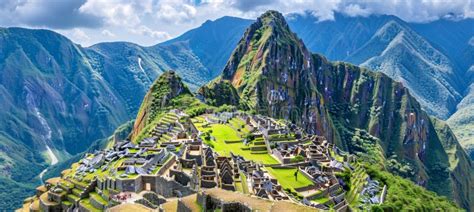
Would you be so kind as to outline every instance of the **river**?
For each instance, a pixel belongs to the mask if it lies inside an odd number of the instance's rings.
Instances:
[[[50,159],[51,159],[51,163],[50,164],[51,166],[56,164],[58,163],[58,159],[54,153],[48,145],[46,145],[47,153]],[[39,177],[41,181],[42,185],[43,183],[44,185],[43,176],[47,171],[49,167],[45,169],[39,174]]]

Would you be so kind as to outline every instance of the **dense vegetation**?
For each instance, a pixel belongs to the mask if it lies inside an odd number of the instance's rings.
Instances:
[[[203,96],[206,97],[205,100],[207,104],[215,106],[218,106],[226,104],[229,105],[239,105],[239,98],[238,94],[236,90],[229,81],[216,81],[215,82],[211,82],[208,86],[204,86],[199,89],[198,93]]]
[[[388,191],[385,202],[381,205],[372,207],[372,211],[462,211],[456,207],[455,203],[449,200],[445,197],[438,196],[433,192],[416,185],[412,182],[401,177],[379,169],[379,168],[366,164],[365,167],[368,175],[377,180],[387,185]]]

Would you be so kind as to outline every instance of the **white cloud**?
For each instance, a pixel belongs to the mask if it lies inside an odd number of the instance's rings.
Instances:
[[[170,39],[171,37],[167,32],[159,31],[155,31],[147,27],[147,26],[142,25],[135,29],[132,29],[131,32],[136,34],[150,37],[158,40],[159,41]]]
[[[194,18],[197,14],[197,10],[195,6],[192,2],[185,0],[160,0],[157,4],[156,18],[175,23],[180,23],[188,21]]]
[[[8,25],[36,27],[42,27],[58,29],[70,29],[78,27],[97,28],[102,25],[102,21],[99,16],[82,14],[78,9],[84,4],[86,0],[73,0],[63,1],[41,0],[1,0],[0,7],[0,24],[4,25]]]
[[[198,26],[207,20],[212,20],[225,16],[233,16],[254,19],[267,10],[277,10],[287,15],[292,13],[313,15],[321,21],[326,20],[332,20],[336,11],[352,16],[367,16],[373,14],[384,14],[395,15],[408,22],[423,22],[435,20],[444,17],[453,17],[458,19],[470,17],[474,19],[474,0],[385,0],[381,1],[367,0],[70,0],[66,1],[48,0],[0,0],[0,26],[40,27],[59,30],[69,35],[77,33],[76,28],[81,28],[83,32],[87,32],[90,38],[88,44],[99,42],[104,38],[108,41],[117,40],[124,40],[147,45],[151,45],[158,39],[166,39],[180,34],[190,29]]]
[[[342,12],[348,15],[353,17],[357,16],[361,16],[365,17],[369,15],[370,15],[371,11],[370,10],[366,8],[362,8],[360,5],[356,4],[348,4],[344,9],[343,7]]]
[[[106,23],[107,24],[117,26],[135,26],[141,23],[140,15],[147,13],[152,12],[150,5],[151,1],[142,1],[120,0],[87,0],[87,2],[80,7],[79,11],[83,13],[103,17]]]
[[[102,30],[101,34],[107,37],[115,37],[116,35],[110,31],[105,29],[106,30]]]
[[[339,4],[338,11],[351,13],[362,12],[361,10],[357,10],[363,8],[365,16],[371,14],[384,14],[395,15],[409,22],[426,22],[436,20],[449,14],[453,14],[456,16],[460,16],[464,18],[473,17],[474,5],[471,0],[464,1],[456,0],[407,0],[403,1],[397,0],[373,1],[366,1],[362,0],[358,1],[352,0],[347,1],[343,1]]]
[[[69,33],[68,33],[70,37],[74,42],[79,43],[88,43],[90,40],[91,39],[89,35],[82,30],[77,28],[75,28]]]

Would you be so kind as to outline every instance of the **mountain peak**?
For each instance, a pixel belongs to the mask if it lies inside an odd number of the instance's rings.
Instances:
[[[143,127],[155,119],[159,112],[170,105],[173,99],[181,95],[185,95],[186,94],[191,95],[191,93],[187,86],[183,83],[181,78],[174,71],[170,70],[165,72],[156,79],[145,96],[137,116],[134,126],[134,131],[133,137],[136,137]]]
[[[273,30],[273,33],[284,32],[292,35],[291,31],[283,15],[277,11],[271,10],[270,10],[258,17],[254,25],[260,28],[269,28]]]
[[[147,94],[145,99],[149,96],[155,99],[161,100],[160,102],[162,106],[168,102],[173,98],[182,94],[192,94],[188,88],[182,81],[181,77],[176,74],[175,71],[170,70],[165,72],[161,75],[158,78],[153,84]]]
[[[279,61],[298,58],[302,55],[309,57],[310,54],[302,42],[290,29],[283,15],[279,12],[270,10],[261,15],[246,31],[244,35],[233,52],[223,71],[222,78],[231,82],[235,87],[241,91],[248,89],[254,89],[255,81],[259,76],[272,68]]]
[[[259,19],[263,21],[269,23],[273,21],[277,21],[282,22],[286,24],[285,18],[284,17],[280,12],[272,10],[268,10],[268,11],[262,14],[258,19]]]
[[[377,31],[374,36],[381,37],[388,37],[389,39],[394,37],[399,33],[406,30],[405,27],[404,27],[399,23],[396,21],[392,20],[388,22]]]

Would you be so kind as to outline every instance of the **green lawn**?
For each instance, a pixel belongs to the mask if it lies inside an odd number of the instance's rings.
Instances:
[[[234,129],[227,125],[221,124],[212,124],[210,128],[212,131],[211,135],[218,141],[233,140],[240,140],[241,138],[238,134]]]
[[[316,199],[312,200],[312,202],[317,203],[323,204],[324,203],[328,201],[329,201],[329,197],[323,196],[323,197]]]
[[[138,149],[129,149],[129,152],[132,153],[137,153],[138,151]]]
[[[218,154],[226,156],[230,156],[230,152],[242,156],[248,160],[251,160],[265,164],[279,164],[279,162],[269,154],[251,154],[251,150],[242,150],[241,147],[247,147],[242,142],[236,143],[229,143],[227,144],[223,141],[230,140],[240,140],[241,138],[235,130],[231,127],[227,125],[221,124],[214,124],[205,130],[212,130],[211,134],[217,141],[207,141],[214,146],[213,148]]]
[[[246,126],[245,123],[245,121],[240,118],[237,117],[232,119],[229,121],[229,125],[230,123],[234,129],[238,129],[242,130],[239,132],[243,135],[245,135],[250,132],[249,131]],[[244,126],[243,128],[241,127]]]
[[[207,122],[203,116],[198,116],[200,117],[196,117],[192,119],[193,122],[196,128],[200,131],[204,132],[210,129],[210,127],[204,127],[204,125],[207,125]]]
[[[276,178],[283,188],[288,188],[293,189],[313,185],[313,182],[302,174],[300,171],[296,182],[295,179],[294,174],[297,169],[296,168],[288,169],[274,169],[269,167],[265,169],[268,170],[269,174]]]
[[[344,162],[344,157],[337,154],[332,150],[330,150],[330,153],[333,158],[336,158],[334,159],[340,162]]]

